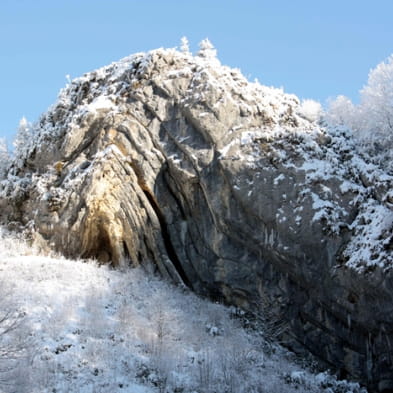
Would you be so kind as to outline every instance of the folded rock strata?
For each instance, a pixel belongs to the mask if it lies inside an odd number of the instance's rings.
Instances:
[[[18,223],[32,230],[37,241],[70,257],[92,258],[119,266],[141,264],[204,295],[212,296],[269,318],[283,327],[283,336],[294,348],[300,345],[310,350],[342,374],[361,381],[376,391],[393,391],[393,320],[392,239],[393,207],[392,178],[360,157],[349,131],[309,118],[297,97],[275,89],[248,82],[239,71],[222,66],[213,54],[203,51],[196,56],[174,50],[160,50],[137,54],[74,80],[60,94],[58,101],[33,128],[31,137],[20,150],[1,185],[1,216],[4,223]]]

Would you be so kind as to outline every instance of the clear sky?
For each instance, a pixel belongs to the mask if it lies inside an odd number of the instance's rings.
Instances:
[[[56,99],[59,89],[65,85],[68,73],[72,78],[117,60],[132,53],[162,47],[179,46],[181,36],[187,36],[194,52],[199,41],[208,37],[216,47],[221,63],[239,68],[252,80],[256,77],[262,83],[270,86],[283,87],[286,92],[297,94],[301,98],[312,98],[324,102],[329,98],[342,93],[357,101],[359,89],[366,83],[369,70],[393,53],[393,0],[212,0],[143,0],[0,0],[0,137],[6,137],[10,143],[21,117],[25,116],[30,121],[35,121]]]

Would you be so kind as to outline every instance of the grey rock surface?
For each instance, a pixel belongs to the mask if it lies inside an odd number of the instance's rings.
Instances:
[[[214,55],[192,56],[188,53],[162,49],[132,56],[72,81],[61,93],[57,102],[34,127],[31,137],[16,157],[1,185],[1,218],[4,223],[30,229],[35,242],[71,257],[92,258],[119,266],[141,264],[177,282],[186,284],[197,292],[242,307],[279,325],[281,338],[295,349],[307,348],[345,376],[364,382],[375,391],[393,390],[393,325],[392,230],[393,216],[391,200],[392,178],[360,157],[348,130],[330,127],[321,119],[311,121],[297,97],[248,81],[237,71],[221,65]]]

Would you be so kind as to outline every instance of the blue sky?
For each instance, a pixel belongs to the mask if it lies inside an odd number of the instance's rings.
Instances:
[[[207,36],[216,46],[221,63],[240,68],[249,79],[257,78],[263,84],[280,87],[303,98],[314,98],[324,103],[329,97],[344,94],[357,101],[359,89],[366,83],[368,71],[393,53],[393,0],[333,0],[325,1],[313,0],[241,0],[192,1],[154,0],[0,0],[0,136],[11,142],[21,117],[26,116],[29,121],[34,121],[55,101],[59,89],[65,85],[67,74],[75,77],[135,52],[162,47],[178,46],[182,35],[189,38],[192,50],[196,50],[199,41]]]

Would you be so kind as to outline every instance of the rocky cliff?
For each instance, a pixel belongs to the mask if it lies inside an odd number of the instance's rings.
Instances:
[[[305,347],[336,369],[367,384],[376,391],[393,391],[393,312],[392,238],[393,206],[392,179],[358,155],[350,133],[344,129],[329,127],[322,119],[312,119],[295,96],[245,80],[239,71],[220,65],[212,48],[205,48],[196,57],[188,53],[162,49],[134,55],[72,81],[60,94],[58,101],[37,123],[23,149],[19,150],[1,186],[1,221],[30,229],[37,242],[72,257],[92,258],[119,266],[141,264],[195,290],[268,317],[280,325],[282,337],[294,348]]]

